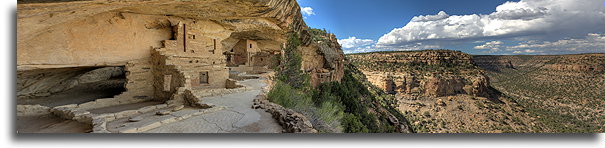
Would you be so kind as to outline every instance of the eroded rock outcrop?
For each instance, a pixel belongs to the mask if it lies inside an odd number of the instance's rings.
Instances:
[[[439,97],[460,94],[467,94],[476,96],[489,97],[489,79],[473,62],[470,55],[458,51],[442,50],[427,50],[425,51],[372,53],[348,55],[349,60],[360,68],[368,78],[370,82],[389,93],[400,93]]]
[[[300,50],[302,54],[302,67],[301,67],[303,71],[310,74],[311,78],[311,85],[315,87],[324,82],[336,81],[340,82],[344,75],[344,54],[336,38],[333,34],[314,35],[304,31],[301,38],[303,38],[303,44]],[[306,39],[307,38],[311,38],[314,36],[318,36],[322,39],[318,40]]]

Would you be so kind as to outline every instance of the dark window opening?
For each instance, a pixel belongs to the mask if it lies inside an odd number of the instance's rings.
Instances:
[[[186,28],[186,24],[183,24],[183,51],[186,52],[186,37],[187,33]]]
[[[252,44],[250,44],[250,48],[252,48]]]
[[[206,71],[204,72],[200,72],[200,84],[208,84],[208,72]]]

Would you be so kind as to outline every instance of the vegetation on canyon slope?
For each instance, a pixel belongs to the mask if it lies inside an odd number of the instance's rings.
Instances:
[[[527,115],[527,113],[517,101],[510,97],[503,95],[489,87],[489,81],[475,81],[488,86],[475,85],[472,78],[479,77],[484,77],[483,70],[473,63],[470,55],[458,51],[446,50],[424,50],[422,51],[390,52],[380,52],[376,53],[347,55],[348,60],[366,73],[379,75],[383,73],[389,73],[389,76],[394,78],[395,83],[381,88],[394,87],[401,87],[399,91],[395,96],[397,105],[393,105],[409,120],[414,131],[421,133],[492,133],[543,132],[542,124],[535,122],[534,118]],[[482,86],[487,89],[476,89],[482,92],[474,94],[463,91],[439,95],[430,95],[435,93],[417,93],[413,91],[406,91],[407,88],[413,90],[417,88],[420,92],[440,88],[444,90],[453,90],[465,87],[464,84],[474,88]],[[429,83],[428,79],[433,79],[431,75],[438,75],[437,79],[443,79],[438,83]],[[378,86],[389,84],[384,80],[374,80],[371,82]],[[462,84],[447,80],[450,78],[461,78]],[[414,73],[408,76],[407,73]]]
[[[544,132],[565,133],[589,133],[602,132],[603,123],[604,87],[605,82],[602,71],[595,70],[591,71],[559,70],[548,68],[551,64],[558,65],[575,65],[582,66],[593,65],[596,67],[603,67],[603,54],[599,55],[574,55],[552,56],[504,56],[496,57],[505,60],[511,60],[516,65],[514,69],[510,68],[501,68],[488,70],[488,75],[492,80],[492,85],[499,90],[515,99],[519,104],[523,105],[526,110],[541,123],[545,125]]]
[[[347,132],[351,133],[384,132],[395,132],[396,128],[389,124],[386,112],[376,109],[377,105],[381,107],[385,107],[388,113],[393,114],[401,121],[405,121],[405,118],[398,112],[388,106],[383,96],[387,96],[378,89],[372,91],[368,89],[369,83],[362,83],[363,74],[351,65],[345,66],[345,75],[341,82],[329,82],[321,84],[317,89],[312,88],[309,84],[310,77],[301,71],[301,56],[297,48],[302,43],[296,33],[290,33],[287,47],[284,49],[286,57],[282,65],[276,69],[276,82],[273,88],[268,94],[269,100],[273,102],[294,110],[303,114],[310,118],[315,128],[322,132]],[[325,31],[316,29],[313,32],[313,36],[326,35]],[[318,34],[317,32],[323,32],[323,34]]]

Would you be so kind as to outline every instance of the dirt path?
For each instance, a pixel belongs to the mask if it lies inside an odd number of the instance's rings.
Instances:
[[[156,128],[145,132],[148,133],[278,133],[282,131],[282,127],[272,118],[270,114],[260,109],[252,109],[253,100],[260,92],[262,87],[266,85],[261,79],[250,79],[239,82],[245,85],[250,86],[253,90],[221,96],[202,98],[203,102],[219,106],[223,106],[227,108],[225,109],[211,113],[201,115],[188,119]]]

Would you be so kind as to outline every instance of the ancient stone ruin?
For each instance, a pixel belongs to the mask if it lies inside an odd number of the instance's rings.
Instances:
[[[311,38],[295,0],[186,1],[152,0],[146,1],[122,1],[98,0],[94,1],[73,1],[53,3],[30,3],[18,4],[17,74],[18,116],[22,118],[45,115],[54,120],[74,121],[91,127],[78,132],[89,132],[100,133],[115,132],[119,133],[142,132],[199,115],[228,108],[205,102],[206,97],[220,96],[259,89],[251,84],[242,84],[245,79],[262,77],[267,80],[271,76],[249,76],[269,72],[282,61],[286,37],[289,32],[300,34],[301,38]],[[304,71],[311,74],[313,84],[330,81],[338,81],[342,78],[344,57],[334,35],[323,45],[307,39],[299,49],[303,54]],[[125,123],[129,121],[138,122],[152,117],[156,121],[138,125]],[[169,116],[150,117],[156,113],[160,115],[173,114]]]

